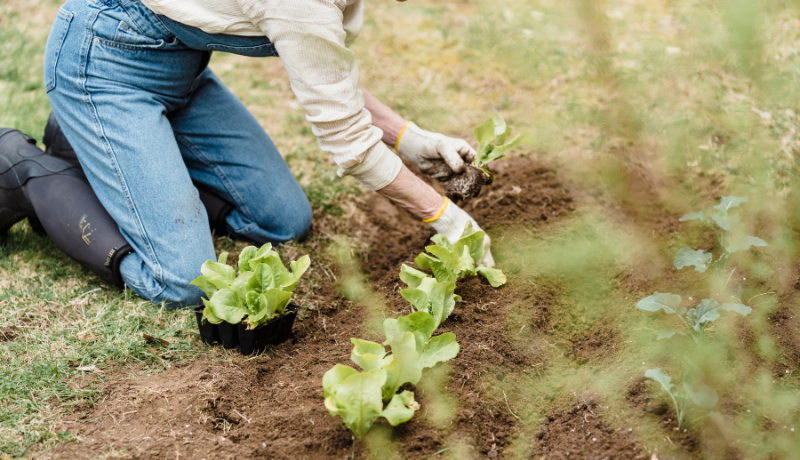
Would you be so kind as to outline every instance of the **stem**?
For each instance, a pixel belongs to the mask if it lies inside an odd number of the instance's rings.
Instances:
[[[680,410],[680,407],[676,399],[671,391],[667,391],[673,401],[676,411],[676,415],[678,416],[679,428],[681,427],[682,423],[683,414]]]
[[[729,275],[728,278],[720,291],[720,295],[723,294],[732,276],[732,275],[738,267],[736,268],[734,268]]]
[[[689,334],[690,338],[692,339],[696,346],[700,346],[699,342],[697,340],[693,331],[693,329],[682,315],[678,313],[678,316],[685,325]]]

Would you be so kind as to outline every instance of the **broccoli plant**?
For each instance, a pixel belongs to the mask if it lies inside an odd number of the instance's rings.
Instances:
[[[421,253],[414,261],[419,268],[432,271],[437,281],[442,282],[455,282],[459,279],[468,276],[475,276],[479,274],[488,280],[493,287],[499,287],[506,283],[507,279],[501,270],[475,264],[483,258],[485,249],[483,243],[486,232],[476,231],[468,221],[463,232],[457,243],[451,244],[445,236],[437,234],[432,239],[435,245],[427,246],[426,251],[431,254]],[[401,268],[400,278],[411,288],[417,288],[427,274],[404,264]]]
[[[429,174],[438,179],[445,184],[447,196],[454,201],[467,200],[478,195],[483,186],[490,184],[494,181],[494,176],[487,167],[490,162],[504,157],[506,152],[514,146],[533,144],[533,134],[524,131],[511,138],[511,128],[507,126],[501,115],[495,114],[473,130],[473,134],[479,145],[476,158],[472,164],[467,166],[464,172],[455,175],[443,162],[439,168]]]
[[[720,204],[713,207],[714,211],[708,212],[708,217],[703,211],[690,213],[680,217],[680,221],[688,221],[697,220],[701,221],[715,231],[722,252],[715,260],[713,254],[702,249],[694,250],[688,247],[682,248],[675,254],[674,265],[678,270],[688,266],[694,266],[696,272],[701,273],[713,268],[721,277],[727,272],[727,261],[732,253],[749,250],[753,247],[763,247],[769,245],[762,239],[754,236],[740,235],[730,237],[729,233],[741,219],[739,214],[730,214],[731,209],[740,207],[744,203],[748,202],[748,197],[722,196]],[[727,280],[722,290],[727,286]]]
[[[671,382],[671,378],[664,373],[661,368],[655,368],[647,370],[644,375],[648,379],[658,382],[661,386],[662,390],[668,394],[672,400],[678,421],[679,428],[682,428],[687,409],[690,401],[700,408],[707,409],[713,408],[718,403],[718,393],[704,382],[705,375],[699,367],[688,361],[688,366],[686,371],[683,376],[683,393],[673,390],[674,386]]]
[[[686,246],[677,251],[673,264],[678,270],[688,266],[695,266],[695,272],[704,274],[709,268],[718,273],[721,282],[727,271],[727,263],[730,255],[736,252],[749,250],[753,247],[767,246],[766,242],[759,237],[739,235],[731,237],[729,233],[740,219],[739,214],[732,214],[731,209],[736,208],[747,202],[749,197],[722,196],[719,204],[713,207],[714,211],[706,213],[702,212],[695,212],[682,216],[679,221],[699,220],[711,227],[717,233],[719,245],[723,252],[714,260],[714,254],[701,249],[694,250]],[[636,308],[652,312],[663,310],[666,314],[676,314],[686,328],[686,332],[670,328],[664,328],[659,331],[657,340],[666,339],[678,334],[690,337],[698,345],[705,329],[708,325],[719,318],[722,312],[729,311],[745,316],[752,312],[751,308],[741,303],[729,302],[721,304],[713,298],[702,299],[697,306],[689,309],[680,307],[681,297],[675,294],[656,292],[636,303]],[[733,272],[731,271],[721,288],[719,294],[723,295]]]
[[[749,315],[753,309],[745,305],[738,303],[727,303],[721,304],[713,299],[703,299],[697,306],[690,309],[680,307],[682,299],[677,294],[655,292],[654,294],[641,300],[636,304],[636,308],[652,312],[662,310],[667,314],[676,314],[686,328],[686,332],[667,327],[660,330],[658,334],[657,340],[668,339],[677,334],[691,337],[696,344],[700,344],[700,339],[709,324],[720,318],[722,312],[728,311],[737,313],[743,316]]]
[[[306,255],[290,263],[291,272],[284,266],[278,253],[272,250],[272,245],[268,243],[258,249],[253,246],[246,247],[240,254],[238,262],[239,271],[238,276],[233,267],[226,264],[228,253],[221,253],[217,262],[210,260],[201,265],[201,276],[191,282],[205,293],[203,316],[204,320],[216,325],[224,321],[233,324],[246,321],[249,329],[253,329],[282,314],[287,306],[300,279],[310,265],[310,258]]]

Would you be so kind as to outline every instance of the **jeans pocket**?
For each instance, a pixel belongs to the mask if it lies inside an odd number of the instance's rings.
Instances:
[[[139,45],[154,46],[158,46],[163,40],[151,38],[140,33],[123,21],[122,20],[117,28],[113,41],[120,44],[130,45],[135,46]]]
[[[59,57],[73,17],[73,14],[61,8],[54,22],[47,40],[43,66],[45,86],[46,92],[51,92],[57,85],[56,71]]]
[[[123,50],[154,50],[162,49],[175,44],[175,38],[166,34],[162,33],[145,23],[144,30],[141,25],[137,23],[137,17],[131,16],[126,9],[118,7],[102,11],[93,25],[94,43]],[[147,19],[139,17],[139,22]]]

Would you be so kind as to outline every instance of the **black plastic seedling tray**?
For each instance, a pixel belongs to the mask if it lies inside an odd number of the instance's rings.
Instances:
[[[253,330],[247,330],[246,322],[235,325],[224,322],[216,325],[207,322],[203,324],[203,307],[199,307],[193,310],[195,314],[202,341],[207,344],[220,343],[227,349],[233,349],[239,346],[242,354],[249,355],[256,351],[264,350],[268,344],[274,345],[284,342],[292,336],[292,329],[297,313],[302,309],[298,305],[290,303],[282,315]]]

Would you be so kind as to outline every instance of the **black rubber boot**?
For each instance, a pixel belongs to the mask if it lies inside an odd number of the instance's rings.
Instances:
[[[228,215],[235,207],[211,191],[201,184],[194,182],[194,184],[198,190],[200,198],[206,209],[209,220],[209,224],[213,234],[217,236],[228,236],[230,233],[227,226],[226,219]],[[80,164],[74,150],[65,136],[59,125],[57,120],[51,111],[45,130],[43,141],[46,147],[46,153],[66,161],[80,168]]]
[[[7,235],[8,229],[21,220],[28,218],[33,228],[41,233],[42,229],[38,221],[33,207],[23,190],[23,186],[32,178],[48,176],[58,174],[81,178],[85,177],[82,172],[71,164],[54,157],[47,155],[35,146],[35,140],[17,130],[5,128],[0,128],[0,245],[4,244]]]
[[[79,168],[81,167],[74,150],[66,138],[57,121],[53,112],[51,112],[46,125],[44,133],[43,142],[46,148],[45,152],[48,154],[64,160]]]
[[[119,265],[123,257],[133,251],[122,236],[117,225],[102,206],[79,168],[64,160],[47,154],[35,146],[35,141],[19,131],[0,128],[0,238],[4,241],[9,228],[27,216],[30,222],[36,220],[60,249],[105,280],[122,288],[123,283],[119,270]]]
[[[206,208],[210,226],[212,233],[217,236],[228,236],[230,233],[227,226],[226,218],[235,207],[201,185],[195,182],[194,184],[198,191],[200,199]]]
[[[134,251],[121,234],[118,226],[105,209],[88,183],[75,177],[58,175],[30,179],[24,189],[44,229],[58,247],[85,267],[106,281],[123,289],[124,285],[119,269],[122,258]]]

